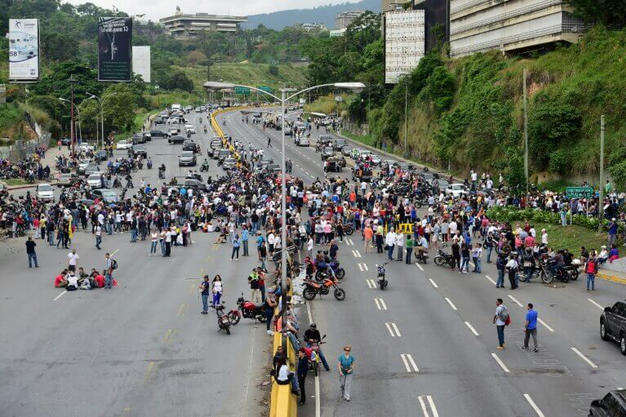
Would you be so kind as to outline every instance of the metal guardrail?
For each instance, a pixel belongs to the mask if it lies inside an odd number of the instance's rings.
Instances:
[[[465,24],[457,27],[451,27],[450,35],[452,35],[466,31],[470,29],[474,29],[500,21],[530,13],[556,5],[563,4],[562,0],[546,0],[540,2],[499,14],[495,16]]]

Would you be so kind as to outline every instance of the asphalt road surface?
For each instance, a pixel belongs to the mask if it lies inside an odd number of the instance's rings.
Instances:
[[[319,380],[320,392],[316,393],[313,375],[307,377],[308,402],[300,411],[301,416],[378,416],[551,417],[586,416],[592,399],[600,398],[610,390],[626,386],[626,366],[617,344],[601,341],[599,333],[599,318],[603,308],[626,296],[626,286],[596,279],[596,292],[586,292],[583,273],[577,282],[547,286],[538,282],[522,283],[519,290],[505,289],[494,288],[497,274],[494,264],[483,263],[482,273],[461,274],[432,264],[433,250],[427,266],[394,261],[387,265],[388,289],[382,292],[376,285],[376,265],[385,261],[383,255],[365,252],[360,235],[356,233],[341,245],[339,260],[348,271],[342,285],[347,292],[347,299],[340,303],[330,296],[310,302],[311,315],[321,332],[328,335],[324,350],[331,366],[331,372],[322,372]],[[242,123],[239,111],[220,116],[227,119],[226,132],[238,140],[257,141],[257,146],[266,147],[268,134],[273,139],[269,152],[279,162],[280,131]],[[287,157],[294,162],[294,174],[312,179],[323,176],[321,161],[313,147],[296,147],[291,137],[286,138]],[[340,398],[336,360],[345,344],[351,344],[357,363],[353,384],[352,401],[348,403]],[[528,301],[533,303],[541,319],[538,328],[539,352],[522,351],[524,318]],[[506,350],[498,351],[496,329],[492,323],[496,298],[503,298],[511,314],[513,324],[506,328]],[[299,315],[306,324],[308,312],[302,307]],[[321,134],[313,129],[313,140]]]
[[[0,336],[0,415],[4,417],[137,416],[234,416],[241,417],[266,415],[267,392],[261,385],[267,378],[270,344],[264,327],[246,319],[233,328],[230,337],[218,331],[215,313],[202,316],[198,285],[203,274],[221,274],[224,279],[224,299],[228,309],[237,307],[235,301],[243,290],[248,295],[246,278],[252,267],[256,266],[256,258],[240,258],[238,262],[223,261],[230,256],[230,245],[213,245],[214,235],[192,233],[193,244],[185,248],[174,247],[172,258],[148,257],[149,241],[129,243],[129,234],[103,235],[102,251],[96,250],[94,238],[88,231],[75,234],[73,245],[80,257],[79,267],[104,269],[104,252],[112,252],[120,267],[114,274],[119,283],[116,289],[67,292],[53,287],[53,279],[67,264],[67,250],[56,249],[36,240],[40,268],[28,269],[23,239],[0,242]],[[154,186],[158,183],[156,167],[165,162],[167,179],[174,175],[182,179],[189,168],[176,166],[181,145],[168,145],[166,139],[156,138],[146,144],[154,163],[153,170],[144,169],[133,175],[136,188],[142,179]],[[196,113],[191,113],[204,156],[212,133],[204,135]],[[210,175],[224,174],[211,159]]]

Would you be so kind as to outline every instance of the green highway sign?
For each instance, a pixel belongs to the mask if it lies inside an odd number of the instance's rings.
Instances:
[[[266,86],[257,86],[258,89],[269,93],[272,93],[272,89],[270,87]]]
[[[567,187],[566,190],[566,196],[569,198],[589,198],[593,196],[594,194],[594,189],[591,187]]]
[[[247,95],[250,94],[250,88],[246,87],[236,86],[234,89],[234,93],[237,94]]]

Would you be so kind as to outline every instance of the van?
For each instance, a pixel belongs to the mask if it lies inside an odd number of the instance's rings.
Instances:
[[[171,110],[174,111],[180,111],[182,107],[181,104],[172,104],[171,106]]]

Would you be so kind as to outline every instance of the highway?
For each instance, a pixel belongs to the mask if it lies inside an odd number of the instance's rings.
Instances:
[[[104,251],[113,253],[120,266],[114,275],[120,284],[116,289],[68,292],[53,287],[54,278],[67,264],[67,251],[46,246],[41,240],[36,240],[40,269],[28,269],[23,238],[0,243],[0,292],[3,298],[0,307],[0,415],[9,417],[138,416],[223,416],[244,417],[265,415],[268,391],[260,385],[266,380],[271,347],[264,325],[256,325],[250,320],[244,320],[233,328],[230,337],[218,331],[214,312],[202,317],[198,285],[203,274],[221,274],[224,280],[226,308],[235,308],[237,296],[243,291],[248,295],[247,274],[256,263],[256,258],[243,258],[236,262],[223,262],[230,254],[230,245],[214,245],[215,235],[192,233],[193,244],[185,248],[174,247],[172,258],[148,257],[149,241],[130,243],[128,233],[103,236],[103,250],[97,251],[91,233],[78,232],[72,242],[80,257],[79,267],[104,269]],[[139,171],[133,178],[136,187],[142,179],[153,185],[157,184],[157,166],[166,162],[168,180],[173,174],[183,179],[188,168],[178,168],[176,159],[181,145],[168,145],[166,139],[156,138],[146,144],[154,163],[154,169]],[[196,113],[191,113],[204,156],[211,133],[204,136]],[[224,174],[211,159],[211,175]]]
[[[433,251],[428,265],[421,265],[393,262],[387,265],[389,288],[383,292],[375,286],[377,263],[385,262],[382,255],[365,253],[360,235],[356,233],[341,246],[339,259],[348,272],[343,284],[348,296],[342,303],[329,296],[311,302],[312,317],[321,332],[328,335],[324,351],[331,364],[332,372],[320,374],[320,409],[315,408],[315,392],[312,374],[307,379],[307,392],[312,397],[300,411],[301,416],[474,416],[478,417],[523,416],[586,416],[592,399],[601,398],[609,390],[626,386],[626,365],[617,345],[601,341],[599,334],[599,318],[603,308],[626,296],[626,287],[606,281],[597,281],[597,290],[591,293],[584,290],[584,276],[576,282],[546,286],[537,282],[522,284],[519,290],[494,288],[497,274],[494,264],[483,263],[483,273],[460,274],[432,264]],[[240,112],[232,112],[220,117],[227,119],[226,132],[236,140],[255,141],[264,146],[271,134],[273,147],[269,151],[278,163],[280,132],[241,122]],[[344,402],[340,397],[335,360],[345,344],[351,344],[357,361],[351,402]],[[322,176],[321,160],[313,148],[299,148],[287,137],[287,157],[294,161],[294,174],[312,177]],[[524,320],[527,302],[533,302],[541,320],[538,328],[539,352],[522,350]],[[496,328],[492,323],[497,297],[503,299],[511,314],[513,324],[506,328],[506,350],[497,350]],[[308,322],[306,309],[301,307],[299,317],[303,323]]]

